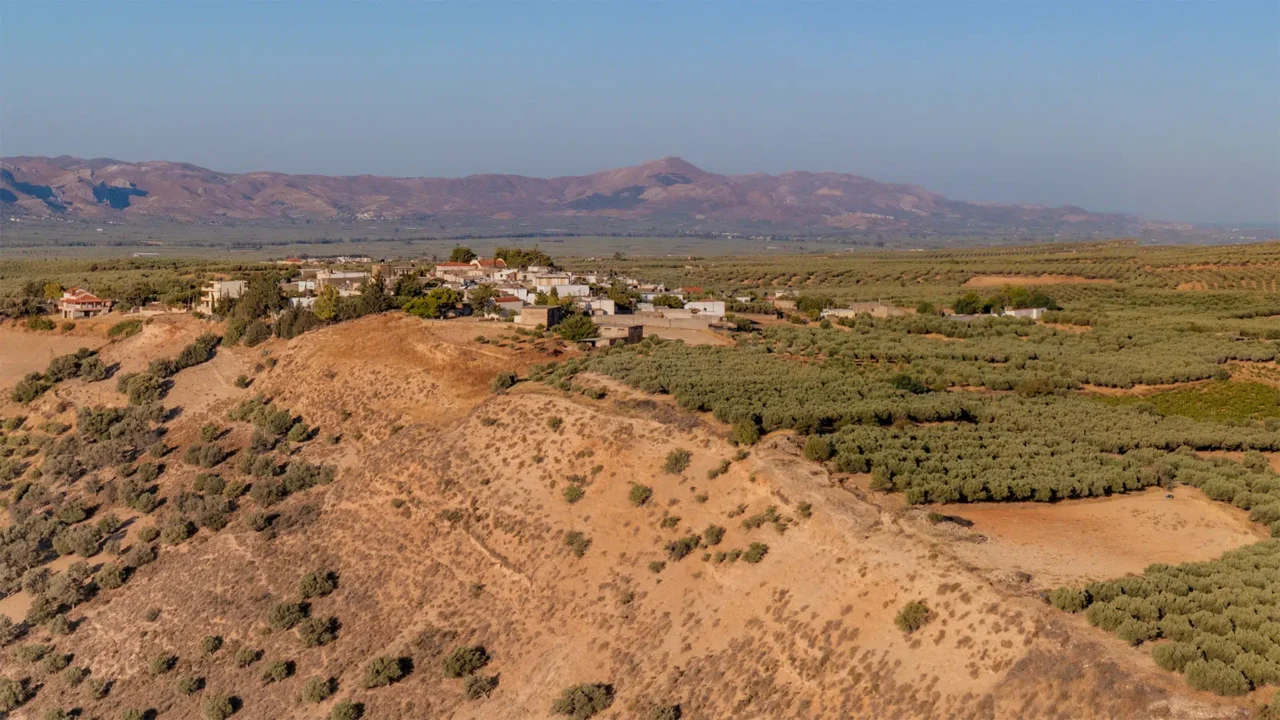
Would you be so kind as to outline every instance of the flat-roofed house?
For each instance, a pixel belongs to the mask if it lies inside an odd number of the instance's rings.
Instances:
[[[560,305],[535,305],[524,307],[520,312],[517,321],[519,325],[535,326],[540,324],[549,329],[563,320],[564,310]]]
[[[685,308],[703,315],[715,315],[722,316],[726,314],[726,303],[723,301],[694,301],[685,304]]]
[[[569,285],[572,279],[570,275],[566,273],[544,273],[533,277],[535,287],[542,289],[547,289],[558,286]]]
[[[457,283],[461,283],[471,278],[475,269],[470,263],[454,262],[445,262],[436,264],[432,272],[433,276],[447,282]]]
[[[65,319],[71,319],[90,318],[105,314],[110,311],[114,301],[104,298],[100,298],[81,288],[71,288],[63,293],[58,305],[61,315]]]
[[[413,275],[415,271],[415,267],[411,264],[403,264],[382,263],[371,265],[371,275],[381,278],[388,288],[393,287],[398,280],[403,277]]]
[[[247,282],[242,280],[216,280],[206,283],[201,290],[201,298],[198,309],[207,314],[212,314],[218,302],[224,299],[238,299],[243,295],[247,287]]]
[[[364,284],[369,278],[369,273],[361,271],[338,271],[322,270],[317,274],[316,281],[317,292],[328,287],[335,287],[339,292],[348,294],[358,292],[360,286]]]
[[[1004,308],[1003,315],[1007,317],[1027,318],[1035,320],[1041,319],[1047,311],[1047,308],[1041,307],[1037,308],[1022,308],[1018,309],[1010,308]]]

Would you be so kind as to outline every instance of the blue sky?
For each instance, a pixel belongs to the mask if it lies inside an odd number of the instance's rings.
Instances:
[[[0,153],[183,160],[220,170],[448,176],[497,171],[543,176],[584,173],[676,154],[710,171],[729,173],[829,170],[921,185],[958,199],[1081,205],[1090,209],[1140,212],[1155,218],[1210,222],[1280,222],[1280,4],[1274,0],[1206,2],[676,2],[450,2],[318,3],[282,2],[51,2],[0,0]]]

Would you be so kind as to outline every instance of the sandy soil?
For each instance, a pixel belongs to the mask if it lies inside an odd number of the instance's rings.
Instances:
[[[1113,387],[1084,384],[1080,385],[1080,392],[1110,397],[1147,395],[1170,390],[1190,388],[1208,384],[1208,380],[1149,385],[1145,384],[1136,384],[1128,388]]]
[[[963,517],[975,523],[968,532],[955,532],[956,526],[946,522],[934,527],[963,541],[949,545],[956,557],[989,571],[1030,573],[1035,588],[1044,589],[1139,573],[1151,563],[1174,563],[1214,559],[1229,550],[1269,537],[1265,529],[1249,521],[1247,512],[1226,504],[1212,501],[1197,489],[1181,485],[1171,492],[1158,488],[1125,495],[1048,504],[1026,503],[939,506],[927,510]],[[1169,543],[1170,537],[1178,537],[1178,543]]]
[[[733,341],[726,335],[706,330],[644,326],[644,337],[654,336],[669,340],[679,340],[689,345],[732,345]]]
[[[985,275],[972,277],[963,284],[967,287],[979,287],[983,288],[1000,287],[1007,285],[1051,285],[1074,284],[1088,284],[1109,285],[1116,284],[1116,280],[1109,278],[1089,278],[1078,276],[1044,274],[1037,276]]]
[[[0,325],[0,390],[6,391],[31,372],[43,372],[53,358],[74,352],[83,347],[98,349],[107,343],[105,338],[89,337],[79,334],[64,334],[56,331],[36,332],[10,325]]]

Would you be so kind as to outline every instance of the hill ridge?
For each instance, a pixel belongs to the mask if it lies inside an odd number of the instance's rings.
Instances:
[[[968,234],[1012,233],[1080,236],[1130,234],[1141,226],[1136,216],[1091,212],[1072,205],[1004,204],[953,200],[914,184],[887,183],[850,173],[795,171],[778,174],[727,175],[710,172],[676,156],[590,174],[547,178],[497,173],[476,174],[458,178],[296,174],[264,170],[229,174],[188,163],[159,160],[129,162],[106,158],[82,159],[64,155],[57,157],[0,157],[0,208],[7,216],[100,219],[163,219],[190,222],[277,220],[388,220],[440,217],[456,224],[499,221],[528,225],[576,217],[639,227],[691,231]]]

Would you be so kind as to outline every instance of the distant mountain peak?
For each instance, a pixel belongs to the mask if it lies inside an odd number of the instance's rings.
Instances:
[[[913,185],[881,183],[864,177],[829,172],[738,175],[717,175],[675,156],[587,175],[544,179],[513,175],[489,174],[458,178],[399,178],[372,176],[299,176],[273,172],[223,173],[180,162],[156,161],[133,163],[102,158],[86,159],[63,156],[0,158],[0,212],[7,216],[52,216],[92,218],[162,218],[183,221],[280,220],[389,220],[431,217],[455,227],[516,224],[523,228],[564,227],[563,218],[595,218],[612,228],[626,230],[628,222],[648,230],[844,234],[939,234],[1112,235],[1136,232],[1137,220],[1128,216],[1090,213],[1075,207],[1055,208],[1025,205],[993,205],[953,201]]]

